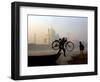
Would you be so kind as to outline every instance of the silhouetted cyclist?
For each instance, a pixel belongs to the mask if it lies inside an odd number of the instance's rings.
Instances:
[[[59,39],[59,48],[58,55],[61,51],[62,49],[64,53],[64,56],[66,56],[65,53],[66,51],[64,47],[65,42],[67,42],[67,38],[61,38],[63,39]]]

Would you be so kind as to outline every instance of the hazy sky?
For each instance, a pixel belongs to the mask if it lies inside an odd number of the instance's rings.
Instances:
[[[35,36],[33,35],[36,34],[40,36],[41,37],[40,40],[44,37],[41,35],[45,34],[46,35],[48,31],[48,28],[51,28],[51,25],[52,27],[56,32],[57,33],[61,36],[59,37],[69,37],[74,40],[79,40],[84,41],[82,40],[87,41],[88,24],[88,18],[86,17],[77,17],[61,16],[47,16],[33,15],[29,15],[28,18],[28,42],[31,43],[33,39],[31,39]]]

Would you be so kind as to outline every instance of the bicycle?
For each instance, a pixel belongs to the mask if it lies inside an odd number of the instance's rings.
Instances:
[[[66,41],[64,45],[64,48],[68,51],[73,51],[74,49],[74,43],[70,41]],[[59,48],[60,43],[59,45],[60,41],[60,40],[56,40],[52,42],[52,47],[54,50],[58,50]]]

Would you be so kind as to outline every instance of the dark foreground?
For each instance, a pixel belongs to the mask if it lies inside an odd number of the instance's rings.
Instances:
[[[56,56],[58,55],[50,55],[48,56],[28,56],[28,66],[44,66],[57,65],[56,61],[58,57]]]
[[[56,65],[60,65],[56,63],[56,61],[60,55],[61,54],[54,54],[56,55],[42,56],[28,56],[28,66],[47,66]],[[71,64],[69,65],[74,64],[87,64],[88,62],[87,61],[88,57],[87,59],[87,55],[86,53],[84,57],[76,56],[71,58],[73,59],[69,61],[67,61],[67,65],[68,65]]]

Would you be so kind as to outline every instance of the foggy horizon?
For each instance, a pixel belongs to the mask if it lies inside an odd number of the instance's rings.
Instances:
[[[86,17],[73,17],[63,16],[65,17],[61,16],[45,16],[33,15],[29,15],[28,18],[28,43],[31,44],[29,43],[34,43],[36,38],[36,43],[39,44],[43,44],[45,43],[44,39],[48,37],[48,29],[53,29],[55,31],[55,35],[57,35],[58,33],[59,37],[66,37],[70,40],[79,41],[83,41],[87,43],[87,39],[88,39],[87,35],[88,27],[88,18]]]

